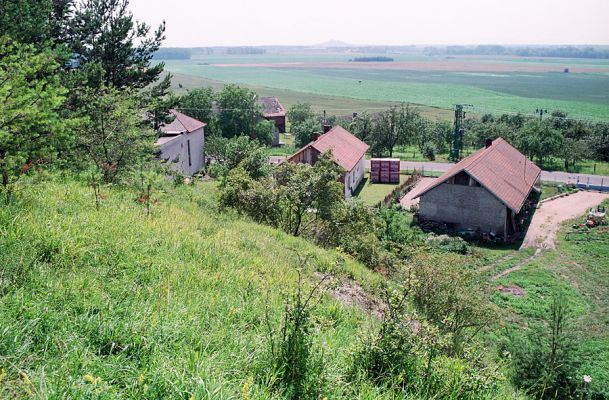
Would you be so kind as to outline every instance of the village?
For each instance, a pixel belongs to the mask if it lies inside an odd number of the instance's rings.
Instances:
[[[310,131],[310,142],[289,156],[269,156],[269,164],[276,165],[286,162],[314,165],[322,154],[329,153],[333,161],[342,171],[340,179],[345,199],[356,198],[368,186],[384,187],[387,194],[374,206],[398,204],[403,209],[414,214],[419,225],[426,231],[447,232],[470,240],[474,239],[489,242],[522,242],[522,247],[545,248],[553,244],[546,239],[555,233],[562,222],[590,212],[590,219],[584,221],[587,227],[604,223],[604,211],[596,210],[603,200],[609,198],[609,177],[564,172],[553,178],[551,172],[543,171],[530,160],[501,137],[487,139],[484,147],[453,164],[405,162],[397,158],[369,158],[370,146],[338,124],[333,126],[323,120],[323,132]],[[161,127],[162,136],[157,141],[162,159],[178,162],[174,167],[186,176],[195,176],[216,160],[205,158],[205,124],[173,109],[174,121]],[[286,111],[278,98],[264,97],[260,99],[262,117],[273,124],[272,147],[283,147],[280,135],[286,136]],[[577,192],[570,197],[557,195],[541,201],[542,181],[545,178]],[[536,210],[546,203],[544,209],[553,209],[553,217],[544,219]],[[463,130],[457,123],[459,115],[455,112],[455,138],[463,137]],[[401,179],[405,174],[410,178]]]
[[[609,52],[605,1],[595,0],[573,5],[518,0],[456,5],[444,0],[417,3],[388,0],[357,5],[343,0],[272,5],[228,0],[220,2],[133,0],[1,0],[0,5],[0,399],[478,400],[609,400]]]

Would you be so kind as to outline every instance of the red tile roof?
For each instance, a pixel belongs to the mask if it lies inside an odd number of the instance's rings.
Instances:
[[[207,125],[205,123],[174,110],[170,110],[170,112],[175,118],[171,123],[161,126],[161,131],[165,133],[190,133],[195,131]]]
[[[356,137],[340,126],[336,126],[316,140],[310,143],[289,158],[290,160],[295,156],[309,147],[313,148],[321,153],[331,150],[334,161],[346,171],[351,171],[365,154],[369,147],[368,145]]]
[[[261,97],[260,100],[263,110],[263,116],[268,118],[269,117],[274,117],[285,116],[286,112],[284,108],[277,98],[273,97]]]
[[[456,164],[415,197],[419,197],[462,171],[466,172],[507,206],[516,213],[520,211],[526,199],[541,173],[540,168],[530,161],[501,137],[492,142],[491,146],[482,149]]]

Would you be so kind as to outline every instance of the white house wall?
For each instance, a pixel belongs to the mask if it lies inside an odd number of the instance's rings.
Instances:
[[[177,171],[181,171],[185,176],[191,176],[199,172],[204,167],[204,127],[198,130],[187,134],[182,134],[165,143],[160,145],[161,153],[161,158],[169,160],[172,164],[172,168]],[[188,149],[190,144],[190,159]]]

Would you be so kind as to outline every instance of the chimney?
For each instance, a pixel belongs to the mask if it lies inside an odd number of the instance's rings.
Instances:
[[[486,139],[485,146],[487,148],[491,147],[492,145],[493,140],[491,139]]]
[[[313,132],[311,136],[311,141],[315,141],[320,138],[320,133],[318,132]]]

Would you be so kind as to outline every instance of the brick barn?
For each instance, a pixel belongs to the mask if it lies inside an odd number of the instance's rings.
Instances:
[[[470,229],[483,233],[492,233],[506,238],[519,230],[519,215],[532,194],[539,191],[541,170],[501,137],[493,141],[488,141],[486,147],[469,156],[453,166],[446,172],[417,195],[420,199],[419,206],[419,217],[421,222],[430,221],[445,223],[451,228],[458,230]]]
[[[287,161],[314,165],[320,155],[328,151],[332,151],[332,157],[336,164],[341,167],[344,171],[340,179],[344,186],[344,192],[345,198],[350,198],[364,177],[365,171],[365,155],[369,146],[340,126],[335,126],[326,133],[317,137],[311,142],[287,159]]]
[[[284,108],[277,98],[273,97],[260,97],[260,103],[262,107],[262,112],[264,119],[271,121],[275,124],[276,131],[276,135],[274,136],[273,145],[278,147],[280,144],[279,137],[279,133],[285,133],[286,125],[286,112]]]
[[[174,164],[173,168],[187,176],[191,176],[199,172],[204,167],[204,128],[206,124],[196,119],[190,117],[175,110],[170,110],[175,119],[171,123],[163,125],[160,129],[162,136],[157,139],[156,144],[161,152],[160,158],[165,160]]]

